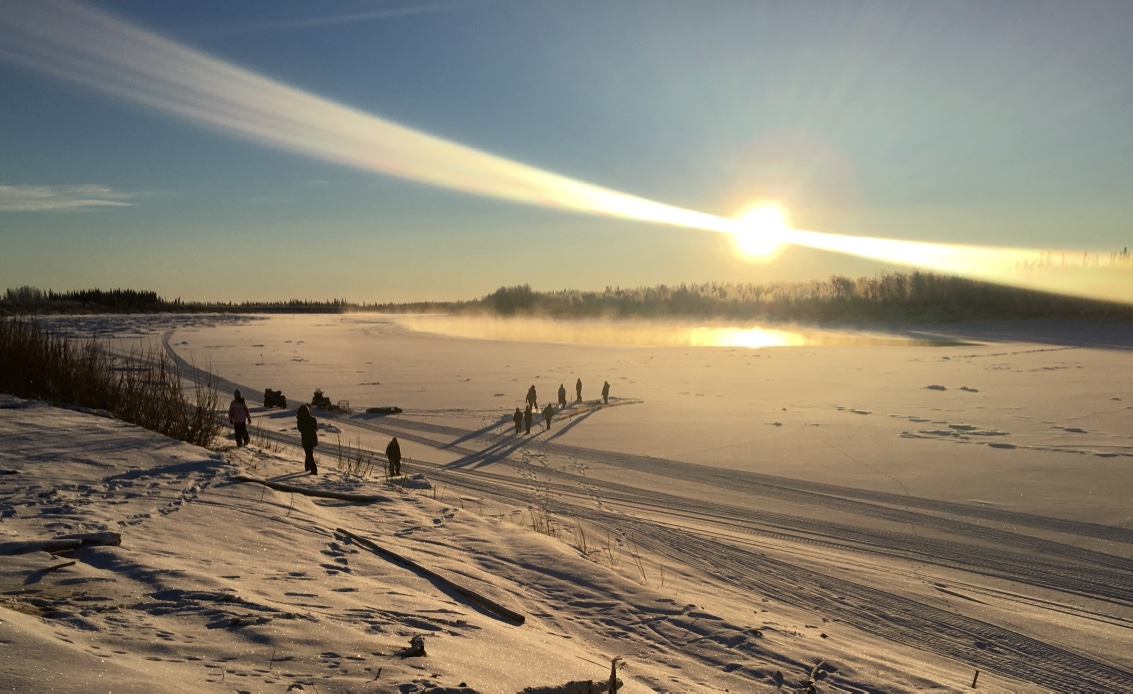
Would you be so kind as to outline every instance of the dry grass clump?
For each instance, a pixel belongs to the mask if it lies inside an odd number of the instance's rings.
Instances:
[[[250,443],[260,449],[266,451],[277,453],[283,453],[286,449],[285,445],[271,436],[267,430],[258,424],[253,424],[249,426]]]
[[[335,454],[337,468],[347,474],[363,478],[369,476],[373,469],[375,461],[375,453],[362,447],[360,439],[356,438],[353,444],[343,443],[341,436],[337,436]]]
[[[123,420],[175,439],[208,447],[219,434],[224,424],[216,417],[220,398],[209,377],[204,383],[195,383],[190,397],[185,393],[181,376],[176,367],[164,352],[153,350],[118,356],[94,339],[72,340],[44,329],[33,320],[13,319],[0,320],[0,390],[21,397],[108,411]]]

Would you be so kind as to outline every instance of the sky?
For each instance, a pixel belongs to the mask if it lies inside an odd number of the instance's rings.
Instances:
[[[1126,2],[706,2],[498,0],[142,1],[0,0],[0,287],[143,289],[190,302],[343,298],[359,302],[471,299],[517,283],[545,290],[710,282],[759,282],[870,275],[894,266],[846,253],[789,244],[757,260],[737,253],[731,235],[704,229],[762,199],[782,204],[794,229],[940,244],[1107,253],[1129,246],[1133,223],[1127,198],[1133,178],[1133,4]]]

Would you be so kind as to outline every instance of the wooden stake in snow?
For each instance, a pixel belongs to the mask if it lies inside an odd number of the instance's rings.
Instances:
[[[463,587],[419,564],[407,558],[381,547],[369,540],[341,528],[337,528],[336,532],[348,537],[353,541],[381,555],[395,560],[417,571],[475,602],[483,607],[496,614],[520,625],[525,622],[525,617],[469,589]]]
[[[977,682],[980,671],[977,669],[975,672],[971,686],[971,688],[976,688],[977,684]]]
[[[611,660],[611,669],[608,693],[615,693],[620,687],[622,683],[616,676],[618,666],[621,664],[621,657],[617,656]]]
[[[425,649],[423,636],[419,635],[414,635],[411,640],[409,647],[393,655],[404,658],[411,657],[424,657],[427,655]]]

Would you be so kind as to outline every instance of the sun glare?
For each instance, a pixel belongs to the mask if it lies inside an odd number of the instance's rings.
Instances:
[[[745,208],[736,217],[740,227],[732,234],[737,249],[743,254],[750,257],[761,258],[774,254],[784,243],[784,233],[789,227],[786,210],[776,202],[757,202]]]
[[[80,3],[65,0],[0,3],[0,61],[8,61],[157,109],[210,129],[264,145],[357,169],[520,203],[730,234],[737,254],[753,261],[770,261],[784,245],[792,245],[1013,286],[1133,304],[1133,269],[1038,264],[1044,253],[1033,249],[972,246],[821,232],[793,228],[784,208],[772,200],[757,201],[730,219],[635,196],[514,161],[392,122],[270,79],[156,35]]]

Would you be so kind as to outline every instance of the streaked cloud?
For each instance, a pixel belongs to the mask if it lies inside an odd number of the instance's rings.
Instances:
[[[464,2],[456,2],[421,4],[408,4],[398,7],[389,7],[371,11],[261,22],[234,23],[212,27],[207,27],[206,31],[222,33],[248,31],[266,31],[284,29],[316,28],[363,22],[377,21],[428,13],[444,11],[478,3],[485,0],[468,0]]]
[[[117,207],[132,206],[131,194],[116,191],[106,186],[93,184],[48,186],[14,186],[0,185],[0,211],[32,212],[58,210],[75,210],[106,207]]]
[[[405,126],[289,86],[179,44],[92,8],[65,0],[39,0],[35,2],[0,3],[0,58],[180,117],[194,124],[267,146],[364,171],[393,176],[476,195],[565,210],[728,233],[736,229],[736,221],[631,195],[514,161]]]

